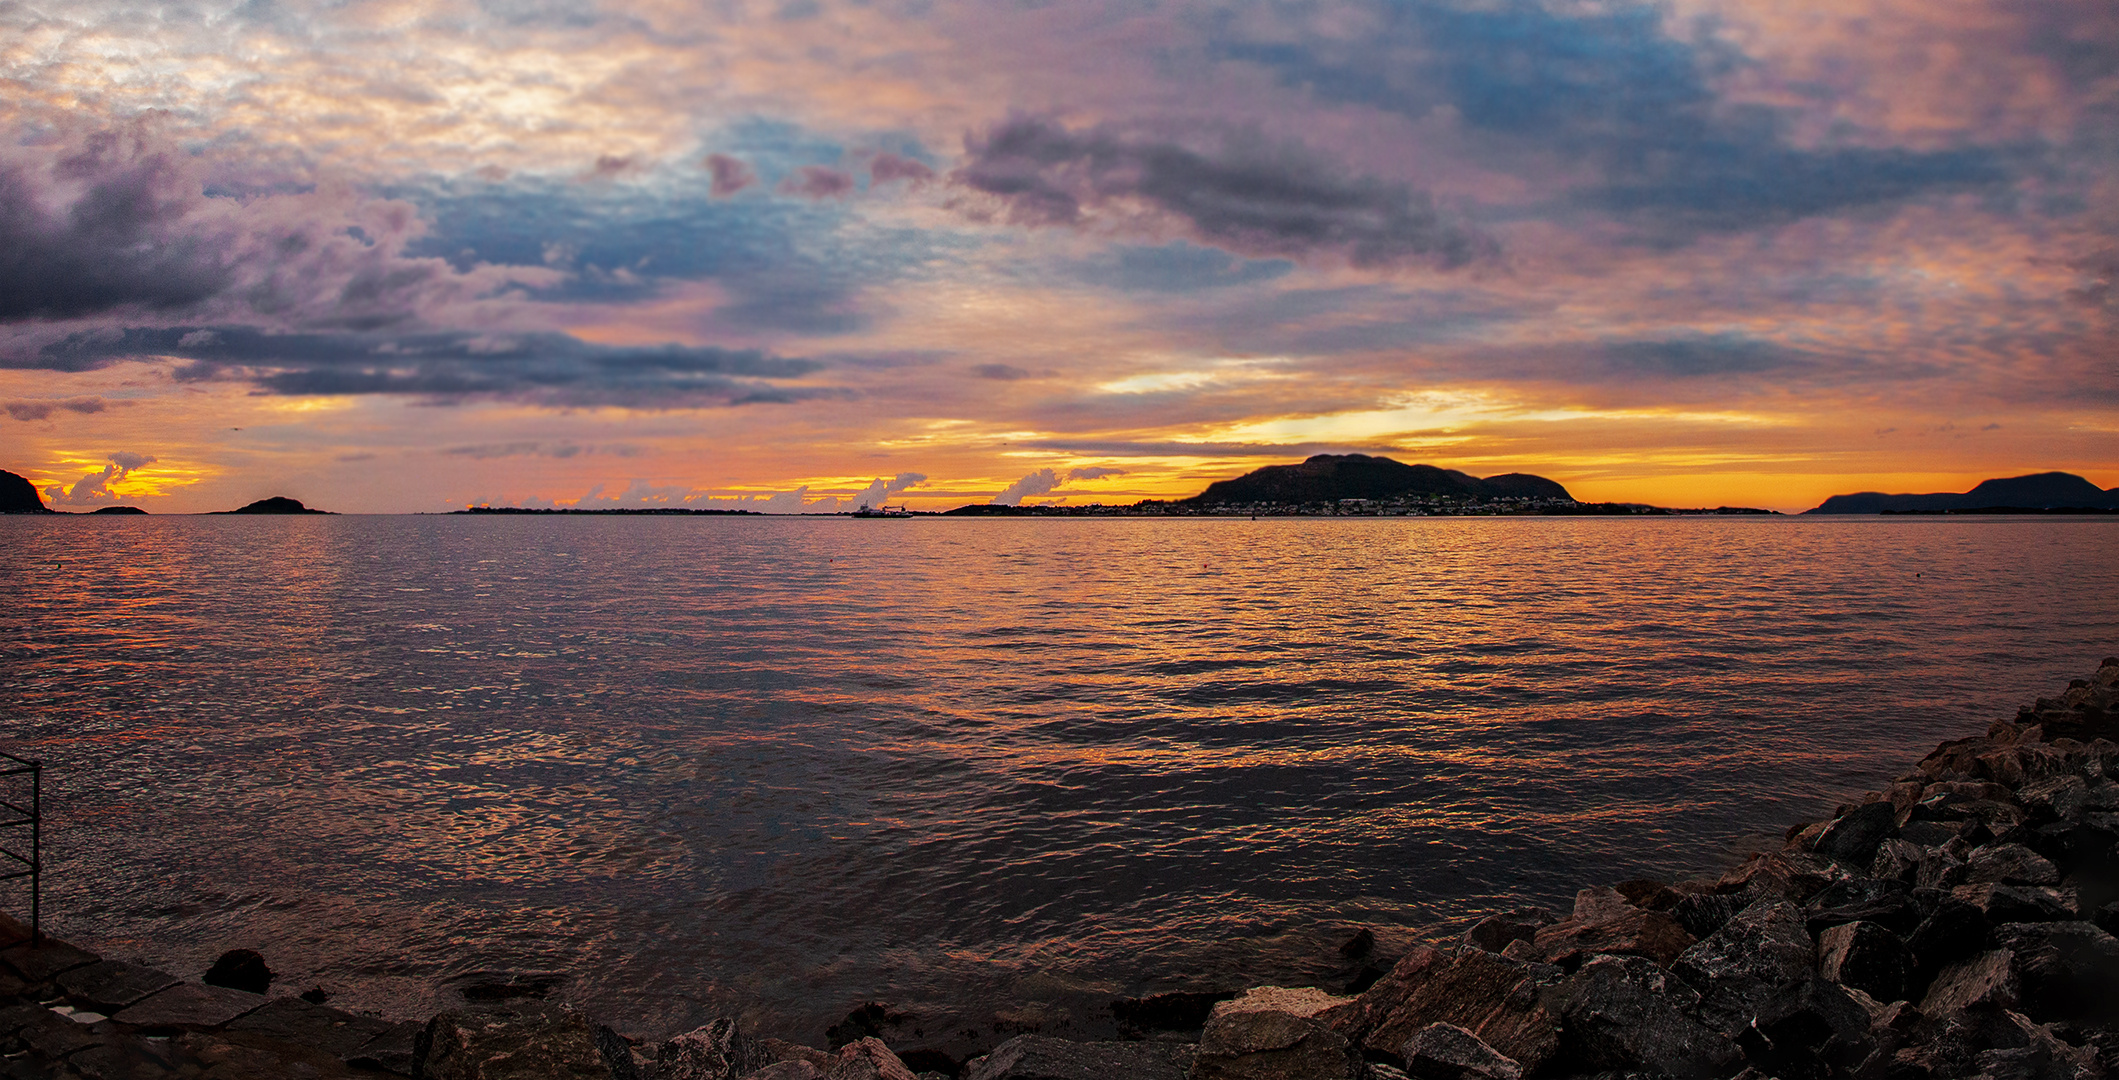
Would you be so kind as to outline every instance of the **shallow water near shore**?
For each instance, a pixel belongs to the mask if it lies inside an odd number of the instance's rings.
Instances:
[[[0,747],[47,760],[47,916],[53,931],[101,952],[196,975],[224,947],[259,948],[291,991],[322,984],[342,1007],[413,1019],[452,1003],[465,984],[554,977],[553,993],[634,1034],[661,1035],[731,1012],[768,1034],[813,1042],[854,1004],[875,999],[917,1016],[925,1037],[1108,1031],[1111,996],[1272,981],[1336,986],[1354,973],[1334,947],[1358,926],[1375,928],[1387,953],[1454,920],[1528,900],[1562,906],[1580,884],[1708,871],[1907,767],[1938,740],[1977,732],[2119,651],[2119,522],[2092,520],[940,520],[368,517],[0,518]]]

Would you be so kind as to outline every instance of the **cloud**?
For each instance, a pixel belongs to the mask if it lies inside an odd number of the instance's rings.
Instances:
[[[1578,165],[1566,200],[1626,219],[1644,234],[1678,241],[1697,233],[1753,229],[1854,207],[1901,201],[1927,193],[1988,188],[2007,181],[2009,153],[1972,145],[1919,150],[1859,144],[1798,143],[1793,134],[1800,112],[1793,107],[1727,101],[1716,81],[1752,63],[1726,44],[1675,39],[1664,6],[1632,3],[1561,5],[1516,2],[1470,5],[1416,2],[1355,5],[1376,31],[1353,38],[1326,34],[1260,39],[1227,33],[1209,49],[1216,56],[1260,65],[1323,100],[1358,103],[1423,121],[1442,111],[1513,156],[1511,170],[1549,154]]]
[[[971,370],[973,374],[982,379],[1001,381],[1016,381],[1032,377],[1032,373],[1024,369],[1003,363],[987,363],[974,366]]]
[[[55,504],[88,505],[115,499],[116,495],[109,490],[109,485],[122,480],[132,472],[158,460],[153,456],[121,451],[110,455],[110,463],[98,471],[87,473],[70,486],[53,485],[44,492]]]
[[[641,173],[646,171],[646,163],[632,155],[614,155],[606,154],[598,156],[588,178],[599,180],[612,180]]]
[[[1127,475],[1127,470],[1108,467],[1082,467],[1069,470],[1067,477],[1068,482],[1087,480],[1094,480],[1114,476],[1120,476]]]
[[[1387,267],[1421,263],[1454,268],[1490,252],[1491,242],[1467,226],[1445,221],[1426,194],[1396,181],[1351,175],[1298,144],[1270,144],[1255,134],[1228,132],[1208,149],[1107,124],[1078,131],[1041,117],[1016,115],[964,140],[969,160],[950,175],[953,182],[997,199],[1011,223],[1036,226],[1077,226],[1100,214],[1118,214],[1139,205],[1186,226],[1199,242],[1240,254],[1298,258],[1341,257],[1359,267]]]
[[[1178,242],[1160,246],[1123,245],[1114,251],[1079,263],[1079,278],[1093,284],[1130,291],[1185,293],[1272,280],[1291,272],[1295,265],[1286,259],[1240,260],[1218,249]]]
[[[844,501],[856,506],[879,506],[887,502],[889,497],[926,481],[928,477],[924,474],[909,472],[898,474],[891,479],[878,478],[867,487]]]
[[[0,365],[71,371],[90,370],[121,359],[179,361],[174,373],[181,382],[243,382],[268,393],[292,395],[397,394],[449,399],[496,398],[559,406],[613,405],[644,409],[782,402],[846,396],[839,388],[785,385],[822,369],[820,361],[776,356],[759,350],[673,345],[639,347],[598,345],[559,333],[488,335],[458,331],[397,335],[292,333],[271,335],[251,328],[223,326],[204,339],[192,328],[142,328],[77,333],[26,355],[0,355]]]
[[[708,155],[703,164],[710,174],[710,197],[725,198],[757,183],[757,176],[748,164],[741,160],[725,154],[715,153]]]
[[[1009,486],[991,500],[991,505],[1019,506],[1024,498],[1049,493],[1057,488],[1060,482],[1054,470],[1046,468],[1028,474]]]
[[[290,194],[207,194],[205,165],[139,123],[49,143],[0,146],[0,323],[76,319],[115,312],[200,314],[254,319],[278,326],[370,329],[410,322],[441,305],[491,294],[513,283],[551,283],[562,275],[543,267],[454,269],[442,259],[407,257],[403,250],[425,227],[411,203],[322,190]]]
[[[875,155],[869,162],[871,186],[879,186],[903,179],[916,186],[932,181],[936,178],[935,170],[923,163],[888,152],[882,152]]]
[[[98,396],[57,401],[33,402],[10,402],[4,406],[6,413],[16,420],[26,422],[46,419],[61,410],[84,414],[102,413],[109,405]]]
[[[812,199],[839,198],[851,193],[854,188],[854,180],[848,173],[818,165],[803,165],[782,182],[778,190],[783,193],[800,195]]]

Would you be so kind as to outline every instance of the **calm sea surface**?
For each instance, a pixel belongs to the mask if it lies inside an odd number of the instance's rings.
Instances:
[[[681,1030],[723,1011],[811,1043],[854,1003],[883,1000],[939,1031],[1014,1025],[1101,1031],[1111,996],[1261,982],[1340,984],[1352,973],[1334,949],[1355,927],[1375,927],[1388,953],[1450,922],[1524,899],[1562,905],[1579,884],[1718,870],[1789,823],[1901,772],[1940,739],[1976,732],[2119,651],[2119,523],[2107,520],[1016,520],[0,517],[0,746],[47,760],[50,925],[85,945],[195,975],[224,947],[259,948],[291,991],[322,984],[344,1007],[421,1017],[480,979],[563,976],[555,994],[643,1035]]]

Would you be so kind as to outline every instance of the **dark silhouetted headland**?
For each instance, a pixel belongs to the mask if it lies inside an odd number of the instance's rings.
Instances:
[[[1806,514],[1918,514],[2097,511],[2119,510],[2119,488],[2104,491],[2082,477],[2063,472],[2049,472],[2002,479],[1988,479],[1965,493],[1893,494],[1865,492],[1832,496]]]
[[[56,512],[45,506],[33,484],[24,477],[0,469],[0,514],[47,514]]]
[[[316,514],[328,514],[332,512],[307,508],[298,500],[277,496],[257,501],[235,510],[216,512],[222,514],[283,515]]]
[[[110,515],[115,516],[138,515],[146,515],[148,512],[141,508],[129,506],[110,506],[97,509],[91,515]]]

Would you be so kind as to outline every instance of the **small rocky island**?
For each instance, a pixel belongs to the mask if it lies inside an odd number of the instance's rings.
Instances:
[[[212,512],[218,514],[271,515],[331,514],[333,512],[307,508],[300,501],[287,497],[275,496],[253,502],[235,510]]]
[[[664,1041],[632,1040],[608,1024],[528,993],[465,993],[465,1003],[422,1022],[393,1023],[330,1009],[322,992],[270,997],[271,972],[260,955],[233,949],[196,981],[93,955],[56,940],[30,945],[27,929],[1,916],[0,1012],[0,1076],[101,1078],[346,1078],[394,1074],[438,1080],[1483,1080],[1705,1078],[1747,1080],[2091,1080],[2119,1073],[2119,710],[2118,658],[1980,735],[1944,743],[1888,787],[1841,805],[1830,819],[1792,825],[1782,849],[1758,854],[1718,877],[1674,882],[1634,880],[1582,889],[1564,914],[1526,907],[1480,919],[1453,945],[1414,948],[1358,993],[1267,986],[1222,993],[1179,993],[1112,1003],[1126,1040],[1084,1042],[1024,1033],[961,1063],[931,1048],[885,1043],[886,1007],[864,1004],[814,1047],[748,1033],[727,1017]],[[1374,944],[1366,931],[1346,944],[1351,956]]]

